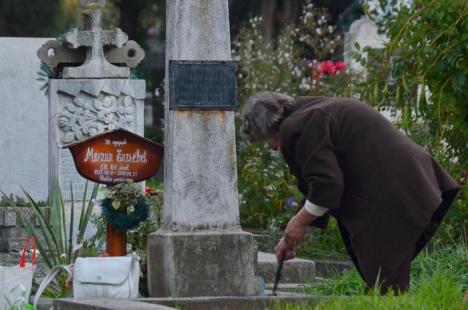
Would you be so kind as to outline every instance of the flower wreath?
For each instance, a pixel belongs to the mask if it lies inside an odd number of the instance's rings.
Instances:
[[[112,199],[106,198],[101,201],[102,214],[109,225],[113,228],[122,231],[130,230],[136,228],[140,223],[148,218],[149,214],[149,207],[144,198],[139,199],[137,203],[133,206],[133,211],[127,212],[122,212],[116,209],[112,205]]]

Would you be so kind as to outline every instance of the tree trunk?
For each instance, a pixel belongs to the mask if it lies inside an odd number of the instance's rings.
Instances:
[[[130,40],[140,41],[138,37],[138,24],[141,11],[144,6],[143,1],[129,0],[123,0],[116,2],[116,6],[119,8],[120,14],[120,27],[123,31],[127,33]]]
[[[273,38],[275,26],[275,13],[277,5],[277,4],[276,0],[264,0],[262,1],[261,10],[261,15],[263,20],[262,23],[263,30],[263,34],[267,40],[271,40]]]

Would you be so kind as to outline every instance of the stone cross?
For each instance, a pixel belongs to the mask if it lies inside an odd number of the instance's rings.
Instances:
[[[64,35],[64,45],[55,40],[48,41],[38,50],[37,54],[41,61],[51,68],[55,68],[60,64],[83,64],[79,67],[65,68],[62,78],[110,78],[129,77],[129,72],[128,68],[114,66],[110,64],[124,64],[130,68],[136,67],[143,59],[145,55],[144,51],[134,40],[127,41],[128,37],[121,29],[117,28],[113,30],[102,30],[101,23],[102,8],[105,4],[105,0],[81,0],[80,4],[83,10],[84,24],[85,31],[80,31],[76,28],[72,30]],[[106,46],[105,52],[102,48]]]
[[[104,46],[109,45],[120,48],[128,41],[128,37],[121,29],[117,28],[113,30],[102,30],[101,24],[102,14],[102,8],[105,4],[105,0],[81,0],[80,4],[84,11],[85,23],[86,31],[80,31],[75,28],[64,35],[64,40],[75,49],[82,46],[87,47],[86,58],[85,62],[82,66],[76,67],[68,67],[64,69],[63,78],[97,78],[120,77],[129,77],[129,69],[124,67],[118,67],[111,64],[104,58]]]

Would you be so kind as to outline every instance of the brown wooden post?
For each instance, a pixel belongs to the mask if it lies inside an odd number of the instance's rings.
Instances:
[[[127,236],[126,232],[119,231],[113,228],[109,225],[107,225],[106,230],[106,253],[110,256],[124,256],[127,254],[126,247],[127,240]]]

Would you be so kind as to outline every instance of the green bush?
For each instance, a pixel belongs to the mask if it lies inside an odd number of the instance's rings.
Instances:
[[[239,61],[239,98],[242,106],[250,96],[259,91],[268,90],[283,92],[292,96],[309,95],[336,94],[339,90],[345,92],[347,88],[341,86],[350,84],[351,76],[344,72],[340,75],[328,75],[319,81],[312,77],[312,69],[318,61],[332,59],[336,53],[340,53],[343,43],[342,37],[329,22],[329,16],[324,9],[314,7],[312,4],[306,4],[300,22],[296,25],[287,26],[274,42],[270,42],[261,35],[261,19],[258,17],[251,19],[249,24],[241,31],[233,43],[233,55],[235,60]],[[254,145],[245,141],[238,135],[237,151],[241,224],[245,227],[283,229],[294,212],[302,196],[296,188],[295,178],[291,175],[284,161],[277,153],[262,145]]]
[[[150,207],[150,215],[148,219],[144,221],[135,229],[128,231],[127,236],[127,242],[131,245],[132,251],[135,251],[140,257],[142,262],[146,264],[147,252],[147,239],[149,235],[157,230],[160,226],[162,216],[161,211],[163,200],[163,183],[160,181],[153,178],[146,181],[145,192],[146,199]]]
[[[416,142],[426,148],[451,174],[463,187],[437,236],[447,241],[455,234],[464,234],[466,239],[468,220],[468,194],[466,182],[468,162],[468,94],[466,90],[468,86],[468,63],[466,55],[468,55],[468,8],[464,0],[439,1],[415,0],[411,7],[403,6],[397,16],[385,18],[384,22],[389,40],[382,50],[373,51],[366,48],[361,50],[355,57],[367,70],[367,79],[354,85],[355,91],[361,98],[377,108],[389,110],[395,117],[397,126]],[[369,53],[369,58],[365,58],[363,53]]]
[[[394,12],[383,17],[389,41],[382,50],[362,49],[355,57],[367,70],[367,79],[346,70],[331,74],[321,66],[339,59],[336,55],[341,55],[342,37],[329,23],[326,12],[309,4],[305,6],[302,18],[298,24],[287,28],[272,42],[266,41],[261,35],[260,18],[254,18],[240,33],[233,44],[233,56],[240,63],[239,83],[240,105],[251,95],[260,90],[273,90],[287,93],[292,96],[316,95],[353,97],[364,101],[380,110],[390,111],[395,120],[395,125],[403,130],[412,140],[426,148],[463,187],[461,192],[435,236],[448,244],[453,235],[464,235],[467,240],[468,212],[468,194],[466,182],[468,161],[468,104],[467,79],[468,19],[464,18],[468,9],[463,0],[445,1],[416,0],[413,7],[402,6],[398,15]],[[238,137],[238,165],[241,221],[244,226],[259,228],[283,228],[294,211],[287,207],[292,198],[297,203],[301,196],[294,187],[294,177],[290,175],[281,158],[263,146],[249,144]],[[345,257],[336,225],[332,223],[331,230],[317,232],[299,251],[300,255],[326,257],[326,251],[335,252],[334,256]]]

